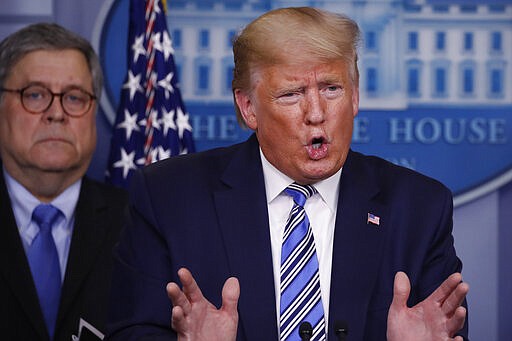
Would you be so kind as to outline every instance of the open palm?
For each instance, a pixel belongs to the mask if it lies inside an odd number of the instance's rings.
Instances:
[[[463,337],[454,335],[463,327],[466,315],[466,309],[461,305],[470,287],[465,283],[461,282],[462,278],[460,273],[455,273],[450,276],[428,297],[423,301],[411,308],[407,307],[407,302],[410,292],[410,283],[406,274],[402,272],[398,272],[395,277],[393,300],[388,315],[387,341],[407,341],[411,340],[432,341],[454,340],[459,341],[463,341]]]

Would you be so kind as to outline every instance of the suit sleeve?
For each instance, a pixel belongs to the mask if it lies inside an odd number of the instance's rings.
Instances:
[[[442,212],[437,229],[432,238],[424,264],[423,269],[418,285],[419,298],[418,302],[424,299],[438,287],[440,283],[446,279],[450,275],[456,272],[462,272],[462,263],[456,253],[454,246],[454,239],[452,234],[453,228],[453,200],[450,192],[447,189],[444,193],[444,200]],[[466,341],[468,338],[468,318],[466,315],[466,322],[464,326],[457,334],[462,336]],[[463,305],[467,310],[467,301],[464,299]]]
[[[452,232],[453,228],[453,201],[451,193],[445,186],[430,185],[421,189],[422,197],[415,197],[417,203],[407,209],[407,213],[402,213],[411,228],[408,228],[407,237],[400,240],[400,247],[395,243],[395,247],[401,249],[402,265],[395,270],[401,270],[407,273],[411,281],[411,293],[409,298],[408,305],[413,306],[427,298],[432,292],[438,288],[443,281],[453,273],[462,271],[462,263],[456,254]],[[468,331],[467,317],[466,322],[458,334],[467,339]],[[467,309],[467,304],[464,300],[463,304]]]
[[[142,171],[132,177],[130,192],[130,200],[126,220],[125,227],[118,245],[114,251],[114,264],[109,319],[107,335],[107,340],[175,340],[176,336],[170,327],[172,305],[166,294],[166,284],[170,281],[176,281],[175,275],[171,273],[171,264],[168,250],[168,246],[160,232],[153,210],[152,200]]]

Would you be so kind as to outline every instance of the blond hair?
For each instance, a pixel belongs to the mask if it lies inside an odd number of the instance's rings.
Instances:
[[[357,47],[360,37],[360,32],[357,24],[347,16],[309,7],[292,7],[272,10],[258,17],[244,28],[235,39],[233,44],[234,64],[232,87],[234,95],[236,89],[251,92],[251,75],[257,68],[293,63],[302,64],[311,61],[322,61],[343,60],[349,68],[351,79],[357,85],[358,80],[357,57]],[[238,120],[241,125],[245,125],[235,100],[235,107]]]

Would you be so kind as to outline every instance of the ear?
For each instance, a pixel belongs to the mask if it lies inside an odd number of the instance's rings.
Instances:
[[[246,125],[252,130],[256,130],[257,124],[256,116],[254,112],[252,103],[249,95],[244,91],[240,89],[236,89],[234,92],[234,96],[241,115]]]
[[[359,89],[358,82],[356,82],[353,87],[352,96],[353,114],[354,118],[357,116],[359,108]]]

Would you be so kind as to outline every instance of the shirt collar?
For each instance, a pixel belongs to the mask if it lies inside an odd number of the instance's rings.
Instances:
[[[267,204],[269,204],[286,189],[286,188],[295,181],[280,171],[267,160],[260,148],[260,156],[262,161],[262,165],[267,199]],[[324,201],[333,212],[336,212],[338,199],[340,176],[341,178],[342,168],[340,170],[328,178],[315,183],[313,185],[316,189]]]
[[[19,228],[27,227],[31,220],[33,210],[38,205],[42,203],[34,196],[22,185],[12,177],[8,173],[3,166],[3,173],[6,181],[6,185],[11,201],[11,205]],[[80,179],[67,188],[56,198],[50,203],[59,209],[63,214],[66,221],[70,221],[73,216],[78,199],[82,180]],[[67,227],[69,224],[65,224]]]

